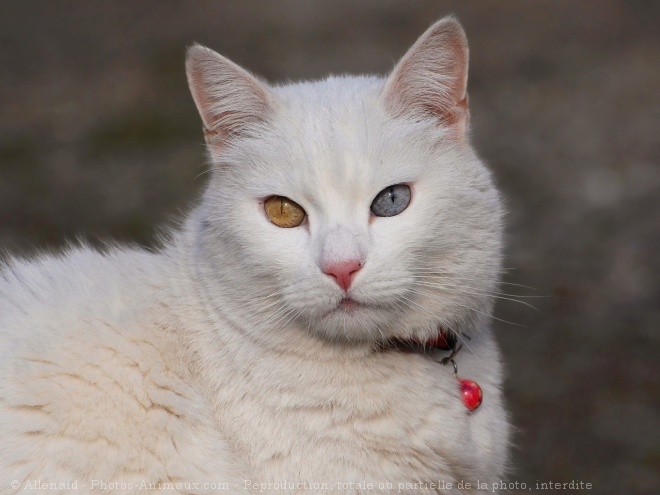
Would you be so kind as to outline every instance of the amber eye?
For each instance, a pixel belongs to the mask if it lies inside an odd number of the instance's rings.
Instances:
[[[277,226],[283,228],[291,228],[299,226],[305,219],[306,214],[303,208],[293,201],[285,197],[279,196],[271,196],[264,201],[264,208],[267,216],[270,221]]]

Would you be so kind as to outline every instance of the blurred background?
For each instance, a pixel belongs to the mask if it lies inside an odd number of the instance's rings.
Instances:
[[[506,300],[498,302],[495,324],[507,371],[506,397],[516,430],[512,479],[534,489],[536,482],[588,481],[597,494],[660,494],[660,139],[660,1],[460,1],[350,0],[73,2],[50,0],[0,3],[0,250],[24,255],[58,247],[80,236],[99,244],[112,239],[152,246],[159,228],[173,224],[193,203],[204,183],[203,135],[184,75],[184,49],[194,42],[204,43],[270,81],[323,77],[330,73],[386,73],[433,20],[455,12],[465,26],[471,46],[470,98],[474,144],[491,167],[508,203],[508,246],[503,291],[520,296],[537,309]]]

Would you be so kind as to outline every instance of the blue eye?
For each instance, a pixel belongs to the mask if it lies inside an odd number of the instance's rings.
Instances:
[[[371,211],[375,216],[384,217],[389,217],[398,215],[406,209],[410,203],[411,195],[410,187],[404,184],[399,184],[386,187],[376,196],[371,205]]]

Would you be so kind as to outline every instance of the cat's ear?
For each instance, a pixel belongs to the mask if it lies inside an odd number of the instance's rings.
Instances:
[[[186,61],[186,70],[189,87],[203,123],[207,143],[212,146],[220,146],[233,136],[240,135],[248,132],[266,120],[272,109],[272,97],[267,86],[245,70],[228,59],[201,45],[194,45],[188,49]]]
[[[458,21],[450,16],[442,19],[430,27],[407,52],[395,67],[387,81],[382,95],[389,110],[396,115],[431,116],[438,119],[443,125],[454,126],[461,134],[465,132],[469,119],[467,90],[468,62],[469,55],[466,35]]]

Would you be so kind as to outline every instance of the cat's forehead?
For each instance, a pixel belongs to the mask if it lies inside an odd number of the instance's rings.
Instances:
[[[386,173],[387,163],[379,157],[389,148],[387,144],[391,123],[380,98],[384,81],[378,77],[368,76],[332,77],[319,81],[292,84],[276,88],[276,95],[279,100],[275,118],[280,150],[285,152],[295,174],[309,186],[323,186],[338,185],[344,191],[352,189],[362,184],[371,184],[373,179]]]
[[[309,110],[316,109],[333,109],[337,111],[353,109],[356,105],[361,106],[366,103],[371,103],[377,99],[385,83],[384,79],[376,76],[331,76],[321,80],[297,82],[289,84],[272,87],[273,92],[281,103],[291,111],[297,111],[305,113]]]

